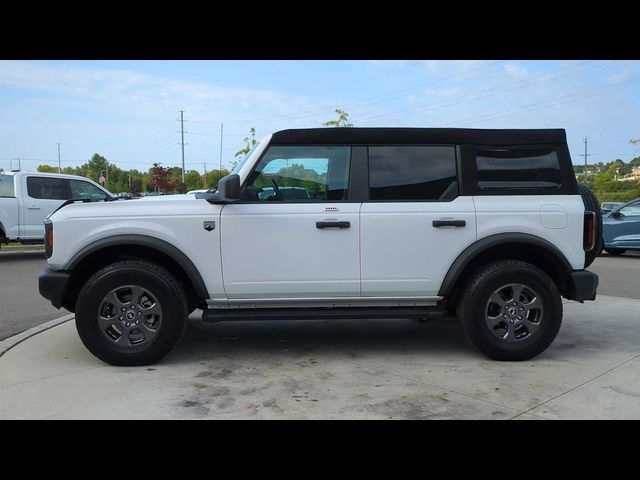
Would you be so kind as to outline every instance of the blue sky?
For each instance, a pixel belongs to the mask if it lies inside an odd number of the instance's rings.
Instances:
[[[84,164],[96,151],[121,167],[145,170],[155,161],[167,166],[180,165],[179,110],[185,110],[185,160],[187,169],[217,168],[220,152],[220,122],[224,122],[223,163],[229,165],[250,127],[255,127],[259,137],[284,128],[320,127],[322,122],[335,117],[334,108],[344,108],[355,126],[468,127],[473,128],[566,128],[574,163],[584,163],[582,137],[589,137],[590,163],[618,158],[628,161],[640,153],[639,147],[628,144],[629,138],[640,137],[640,61],[568,61],[476,60],[472,61],[0,61],[0,168],[9,169],[11,159],[21,158],[23,170],[33,170],[41,163],[57,164],[57,142],[62,144],[62,166]]]

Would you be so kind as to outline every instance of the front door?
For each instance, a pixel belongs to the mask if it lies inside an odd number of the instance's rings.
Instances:
[[[359,222],[360,203],[348,203],[348,183],[351,148],[343,146],[270,146],[244,184],[242,201],[225,205],[221,213],[221,248],[224,289],[229,299],[317,298],[352,297],[360,295]]]
[[[395,297],[411,297],[436,296],[447,271],[458,255],[476,239],[475,211],[472,197],[458,197],[456,150],[454,146],[370,146],[369,151],[369,200],[362,205],[361,220],[362,295],[372,297],[388,296]]]
[[[623,248],[640,249],[640,201],[636,201],[625,206],[618,210],[619,214],[617,217],[608,217],[604,228],[605,242],[608,248]]]

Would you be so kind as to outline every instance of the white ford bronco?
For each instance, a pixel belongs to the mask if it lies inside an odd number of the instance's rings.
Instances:
[[[119,202],[73,203],[63,206],[45,221],[48,266],[39,277],[40,292],[56,307],[74,311],[77,329],[84,344],[98,358],[115,365],[145,365],[161,359],[179,342],[190,313],[201,308],[204,321],[254,319],[353,318],[427,318],[457,315],[472,343],[493,360],[524,360],[536,356],[550,346],[562,323],[562,297],[580,302],[595,299],[599,277],[585,269],[602,249],[602,223],[598,203],[590,190],[576,182],[564,129],[496,130],[407,128],[323,128],[280,131],[260,141],[233,172],[203,198]]]

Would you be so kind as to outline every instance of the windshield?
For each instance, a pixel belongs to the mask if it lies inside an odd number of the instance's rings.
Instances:
[[[257,142],[245,156],[233,169],[230,174],[238,174],[244,165],[251,156],[256,149],[260,144],[262,142]]]
[[[14,186],[14,177],[11,175],[0,175],[0,197],[15,197]]]

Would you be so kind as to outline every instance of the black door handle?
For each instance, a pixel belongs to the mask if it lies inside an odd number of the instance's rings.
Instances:
[[[436,228],[449,226],[458,227],[462,227],[466,226],[466,221],[464,220],[434,220],[432,223],[433,227],[437,227]]]
[[[316,222],[316,228],[320,229],[329,228],[350,228],[350,222],[348,221],[326,221],[322,222]]]

